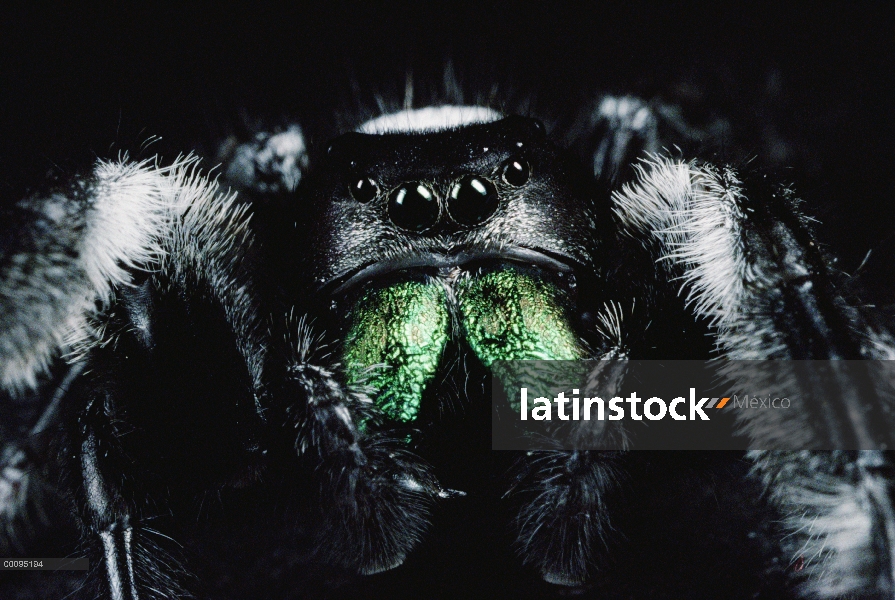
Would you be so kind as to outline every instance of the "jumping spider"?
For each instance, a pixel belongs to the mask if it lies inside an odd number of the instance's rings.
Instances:
[[[0,254],[0,373],[6,414],[33,415],[26,431],[6,425],[0,487],[0,554],[25,555],[47,525],[70,519],[93,568],[77,593],[115,599],[230,596],[227,580],[205,557],[236,552],[259,574],[288,581],[263,596],[312,596],[341,578],[405,569],[420,544],[452,525],[441,516],[461,504],[485,516],[470,522],[501,533],[482,536],[496,548],[461,547],[487,570],[508,570],[581,592],[611,595],[614,554],[625,551],[625,491],[658,464],[688,469],[716,458],[577,451],[494,455],[489,450],[488,367],[497,359],[665,358],[818,359],[894,358],[895,343],[885,327],[838,295],[835,277],[791,191],[748,172],[670,156],[659,133],[661,116],[634,98],[605,98],[579,138],[596,138],[589,165],[559,146],[540,121],[479,106],[438,106],[400,110],[366,121],[323,148],[307,146],[298,125],[222,147],[224,185],[202,173],[191,156],[162,167],[158,162],[99,162],[93,174],[19,203],[2,223]],[[786,588],[799,597],[891,597],[895,590],[891,457],[881,452],[757,453],[721,459],[732,465],[751,464],[736,475],[766,491],[773,525],[759,530]],[[690,581],[688,597],[714,594]],[[364,596],[364,576],[351,589]]]

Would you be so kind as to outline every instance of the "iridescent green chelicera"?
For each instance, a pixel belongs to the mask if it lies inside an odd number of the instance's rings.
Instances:
[[[343,352],[343,360],[351,382],[364,381],[378,391],[375,403],[389,418],[404,422],[414,421],[419,414],[424,391],[436,374],[451,332],[448,296],[442,284],[434,280],[403,282],[367,292],[352,310]],[[516,270],[506,269],[462,278],[458,281],[455,295],[462,329],[468,344],[485,366],[491,368],[495,360],[574,360],[584,357],[583,348],[566,315],[564,294],[553,285]],[[385,365],[380,369],[367,370],[373,365]]]
[[[551,284],[515,270],[506,269],[463,280],[458,291],[459,308],[467,342],[484,365],[491,369],[497,379],[512,380],[511,374],[501,372],[495,361],[530,360],[575,360],[585,357],[584,349],[567,316],[562,292]],[[538,378],[536,366],[532,365],[526,375],[535,382]],[[520,408],[514,394],[508,397],[512,409],[517,412]],[[557,372],[553,369],[546,383],[548,387],[555,382],[551,379]]]
[[[390,418],[405,422],[413,421],[419,413],[423,391],[438,369],[450,332],[446,296],[443,286],[436,282],[407,281],[366,293],[354,308],[344,346],[343,359],[350,381],[364,380],[378,391],[375,404]],[[385,365],[385,368],[366,371],[371,365]]]
[[[465,279],[461,282],[458,292],[459,307],[467,341],[480,360],[488,367],[496,360],[574,360],[584,357],[583,348],[562,307],[561,293],[555,286],[519,271],[504,269]]]

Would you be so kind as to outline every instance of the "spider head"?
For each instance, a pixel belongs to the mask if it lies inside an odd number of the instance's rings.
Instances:
[[[394,130],[402,121],[393,114],[391,128],[375,120],[333,141],[306,197],[312,225],[311,261],[313,278],[321,287],[334,288],[394,270],[418,266],[448,267],[485,257],[517,258],[523,262],[543,263],[551,268],[592,265],[594,210],[588,176],[546,138],[543,124],[534,119],[513,116],[489,122],[474,122],[440,129],[426,124],[407,124],[421,129]]]
[[[599,277],[600,230],[609,222],[605,203],[596,202],[592,176],[548,139],[543,124],[533,119],[460,106],[401,113],[372,121],[332,142],[321,166],[303,185],[310,259],[305,266],[315,284],[312,293],[342,317],[343,362],[356,378],[368,378],[387,398],[380,403],[387,415],[402,422],[415,420],[426,389],[444,368],[446,349],[458,339],[486,367],[498,359],[573,359],[587,354],[578,326],[577,301],[584,278],[590,283]],[[370,377],[368,367],[382,364],[386,370]]]

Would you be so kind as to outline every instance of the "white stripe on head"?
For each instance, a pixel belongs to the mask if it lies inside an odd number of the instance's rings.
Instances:
[[[368,121],[358,127],[357,132],[368,134],[406,133],[440,131],[472,124],[493,122],[503,118],[502,114],[490,108],[475,106],[464,106],[447,105],[443,106],[406,110],[381,116]]]

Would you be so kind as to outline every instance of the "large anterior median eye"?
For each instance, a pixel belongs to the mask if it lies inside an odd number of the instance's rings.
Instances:
[[[437,199],[432,191],[422,183],[410,183],[400,186],[391,193],[388,203],[388,211],[389,217],[394,224],[403,229],[415,232],[422,232],[431,227],[438,221],[439,213],[439,207]]]
[[[494,185],[488,180],[474,176],[466,176],[457,182],[451,190],[448,205],[448,211],[454,221],[462,225],[477,225],[488,219],[496,210],[498,206],[498,197]]]

